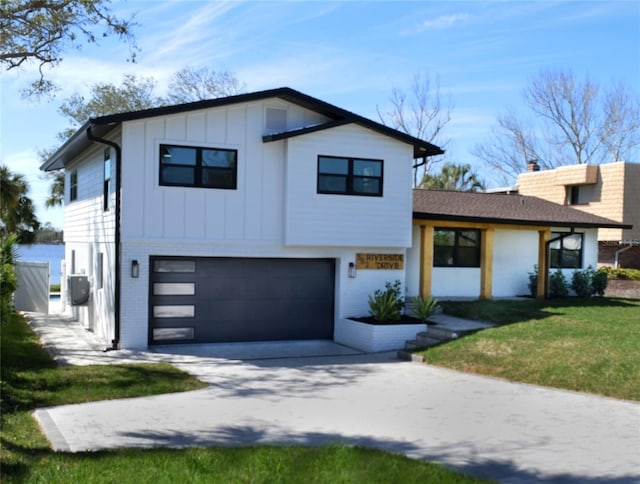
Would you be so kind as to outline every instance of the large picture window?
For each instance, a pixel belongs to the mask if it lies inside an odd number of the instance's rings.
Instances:
[[[167,145],[160,145],[160,185],[230,189],[235,189],[237,181],[237,150],[225,149]]]
[[[339,194],[373,196],[382,196],[383,190],[383,160],[375,160],[319,156],[318,165],[317,192],[323,194]]]
[[[434,233],[434,258],[433,265],[436,267],[480,267],[480,231],[472,229],[457,229],[435,228]]]
[[[582,268],[582,257],[583,233],[552,233],[550,247],[550,268]]]

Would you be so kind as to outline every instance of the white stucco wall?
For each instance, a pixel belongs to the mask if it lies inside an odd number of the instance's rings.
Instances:
[[[495,230],[494,237],[492,291],[494,297],[508,297],[529,294],[528,285],[528,273],[533,271],[538,262],[538,246],[539,236],[538,231],[520,230]]]
[[[529,295],[528,282],[528,275],[538,263],[538,246],[539,236],[537,230],[509,230],[495,229],[494,234],[492,285],[492,296],[496,298]],[[432,272],[432,296],[440,299],[453,298],[477,298],[480,294],[480,268],[455,268],[433,267]],[[413,226],[412,246],[407,252],[407,294],[413,296],[419,294],[420,262],[420,227]],[[597,229],[576,229],[576,233],[583,233],[583,270],[590,266],[597,268]],[[570,285],[574,269],[562,269],[563,273]],[[570,228],[552,228],[553,232],[569,232]]]

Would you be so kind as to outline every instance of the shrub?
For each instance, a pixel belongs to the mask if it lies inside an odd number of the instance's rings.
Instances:
[[[550,274],[549,281],[549,296],[552,298],[562,298],[568,296],[569,288],[566,278],[560,269],[557,269],[555,272]]]
[[[592,285],[593,293],[599,296],[604,296],[604,294],[608,284],[608,276],[607,272],[602,270],[598,270],[593,273],[592,281]]]
[[[533,271],[528,273],[528,287],[530,294],[533,298],[537,296],[538,274],[538,266],[534,264],[534,268]]]
[[[420,296],[418,296],[412,299],[412,310],[416,317],[425,323],[431,315],[439,308],[439,303],[436,299],[430,298],[425,299]]]
[[[12,303],[13,295],[17,287],[17,277],[15,272],[16,250],[16,236],[13,234],[3,238],[0,242],[0,314],[3,322],[12,309]]]
[[[593,293],[593,288],[592,284],[594,271],[590,265],[586,270],[582,271],[574,271],[572,278],[571,287],[578,297],[586,298],[590,297]]]
[[[374,292],[374,294],[369,296],[369,311],[374,320],[379,322],[390,321],[399,321],[405,304],[400,280],[396,280],[393,285],[389,282],[385,282],[385,291],[379,289]]]
[[[616,269],[608,267],[604,267],[599,270],[605,272],[610,279],[640,280],[640,269]]]

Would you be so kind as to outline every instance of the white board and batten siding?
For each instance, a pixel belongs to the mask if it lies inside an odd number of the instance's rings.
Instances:
[[[285,244],[289,246],[360,246],[365,242],[368,247],[411,247],[412,196],[411,191],[412,147],[356,125],[350,124],[290,139],[287,146],[285,220]],[[318,155],[383,160],[383,197],[317,194]]]
[[[265,133],[265,115],[267,108],[274,106],[287,111],[287,130],[320,122],[317,114],[288,103],[267,100],[263,102],[255,102],[123,123],[123,209],[122,228],[123,240],[189,240],[273,242],[281,242],[283,237],[285,178],[284,142],[263,143],[262,137]],[[169,144],[237,150],[237,188],[233,190],[159,186],[159,144]]]

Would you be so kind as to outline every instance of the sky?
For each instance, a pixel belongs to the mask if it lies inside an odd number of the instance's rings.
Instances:
[[[389,111],[391,91],[396,87],[409,95],[415,75],[429,80],[445,106],[450,106],[451,119],[443,133],[449,162],[471,164],[489,188],[499,183],[492,172],[471,154],[471,150],[489,137],[499,115],[509,110],[526,113],[522,92],[531,79],[545,70],[571,70],[578,79],[589,78],[605,88],[621,81],[640,96],[640,1],[501,1],[497,2],[433,1],[358,1],[336,2],[314,1],[243,1],[219,2],[188,0],[118,0],[111,2],[111,10],[120,17],[134,16],[134,33],[139,50],[135,63],[128,62],[129,47],[113,38],[99,39],[99,43],[65,50],[62,62],[45,74],[60,87],[54,99],[23,99],[19,92],[38,76],[35,64],[1,73],[0,112],[0,163],[27,177],[40,221],[63,227],[63,209],[44,209],[49,183],[42,176],[38,151],[59,146],[56,135],[70,124],[58,111],[61,101],[75,93],[88,94],[90,84],[101,82],[119,84],[124,74],[132,73],[157,80],[157,94],[164,96],[169,77],[181,67],[190,66],[233,72],[249,92],[286,86],[379,122],[378,112]]]

